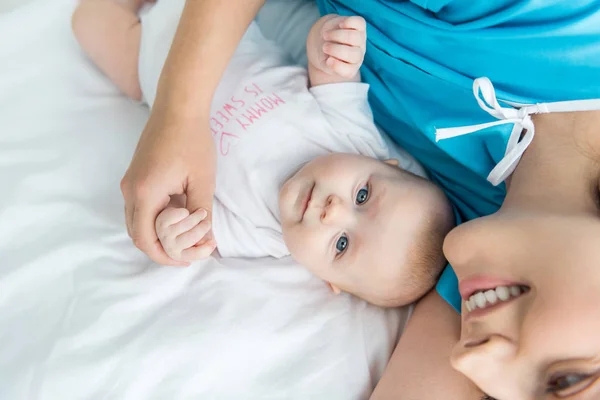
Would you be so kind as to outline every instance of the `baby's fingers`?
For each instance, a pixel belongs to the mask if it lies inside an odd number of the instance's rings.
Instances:
[[[353,64],[361,64],[363,60],[364,55],[363,50],[359,48],[340,44],[332,43],[325,43],[323,46],[323,52],[328,55],[346,63]]]
[[[182,252],[182,260],[185,261],[190,262],[202,259],[206,259],[212,254],[216,247],[216,243],[214,240],[210,240],[203,244],[198,246],[194,246],[187,249]]]
[[[203,209],[198,209],[193,213],[186,218],[175,224],[170,227],[170,233],[174,236],[178,236],[182,234],[191,230],[207,217],[207,211]]]
[[[366,31],[366,22],[364,18],[359,16],[353,16],[345,18],[339,25],[341,29],[353,29],[359,31]]]
[[[350,29],[336,29],[330,31],[324,32],[323,37],[324,40],[350,46],[360,47],[364,47],[366,44],[366,35],[362,32]]]
[[[194,246],[202,240],[209,232],[211,228],[211,224],[209,220],[204,220],[191,229],[177,236],[176,241],[178,248],[185,249],[190,248]]]
[[[340,76],[349,79],[355,77],[359,70],[358,65],[353,64],[349,64],[339,60],[333,57],[329,57],[326,61],[326,65],[335,73]]]
[[[189,211],[184,208],[168,208],[164,210],[157,216],[155,224],[155,228],[157,232],[168,232],[169,228],[174,225],[186,219],[189,215]]]

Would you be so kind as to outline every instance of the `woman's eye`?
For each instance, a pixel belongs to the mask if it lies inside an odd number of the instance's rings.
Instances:
[[[359,205],[363,204],[368,200],[369,196],[369,190],[368,185],[366,185],[360,189],[357,193],[355,201],[357,205]]]
[[[570,396],[578,393],[582,391],[594,382],[593,381],[592,376],[587,374],[567,374],[553,378],[549,382],[547,392],[562,396]]]
[[[346,249],[348,245],[348,239],[346,235],[344,233],[343,235],[339,237],[336,243],[336,250],[338,254],[339,254],[343,253]]]

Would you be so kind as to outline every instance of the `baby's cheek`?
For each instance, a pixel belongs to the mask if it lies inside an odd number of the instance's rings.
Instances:
[[[316,262],[322,252],[319,251],[318,246],[318,239],[315,235],[311,235],[309,231],[299,226],[293,228],[286,231],[284,229],[284,239],[292,257],[299,263],[316,273]]]
[[[310,246],[306,244],[302,233],[298,227],[292,227],[294,228],[284,229],[284,239],[289,251],[291,255],[297,262],[301,263],[305,262],[306,255],[305,253],[308,249],[306,248]]]

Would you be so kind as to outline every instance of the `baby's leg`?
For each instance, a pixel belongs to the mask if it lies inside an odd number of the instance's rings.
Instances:
[[[136,100],[141,100],[141,92],[138,74],[138,61],[141,33],[141,25],[137,13],[146,0],[83,0],[74,12],[72,19],[72,25],[75,36],[83,49],[95,64],[128,96]]]

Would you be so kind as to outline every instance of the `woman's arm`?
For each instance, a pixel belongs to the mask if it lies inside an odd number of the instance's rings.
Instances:
[[[173,43],[159,80],[156,97],[150,118],[142,134],[130,166],[121,183],[121,187],[125,200],[127,229],[136,246],[160,264],[183,265],[187,263],[176,262],[167,256],[158,240],[154,225],[158,213],[168,205],[170,195],[187,194],[187,208],[192,212],[200,208],[206,209],[210,221],[215,181],[215,150],[209,126],[209,116],[212,97],[224,70],[248,26],[265,0],[187,0]],[[201,242],[197,249],[196,259],[210,254],[215,248],[208,234],[204,247]]]
[[[460,315],[438,295],[437,291],[433,290],[418,303],[384,373],[370,400],[381,400],[396,399],[409,400],[442,399],[479,400],[484,396],[476,387],[461,374],[452,369],[449,359],[452,348],[459,338],[460,332]]]
[[[169,107],[169,111],[187,118],[202,118],[209,113],[213,95],[225,69],[241,38],[266,0],[187,0],[179,24],[174,40],[159,81],[155,106]]]

